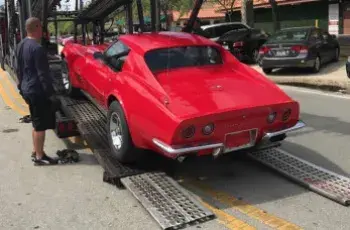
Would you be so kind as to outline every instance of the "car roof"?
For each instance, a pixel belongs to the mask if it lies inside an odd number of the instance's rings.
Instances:
[[[312,26],[302,26],[300,27],[290,27],[281,29],[281,31],[292,30],[299,30],[297,29],[308,30],[315,29],[318,27]]]
[[[210,28],[217,27],[224,25],[242,25],[248,27],[246,28],[250,28],[249,26],[241,22],[227,22],[223,23],[218,23],[209,25],[205,25],[201,26],[202,29],[206,29]]]
[[[182,32],[177,32],[163,31],[161,32],[157,32],[137,34],[133,34],[121,35],[119,38],[122,42],[133,50],[141,54],[141,55],[151,50],[172,47],[186,46],[199,45],[218,45],[210,40],[195,34],[188,33]]]

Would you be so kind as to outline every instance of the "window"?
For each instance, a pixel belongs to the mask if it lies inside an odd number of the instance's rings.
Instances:
[[[186,46],[184,47],[167,48],[163,49],[153,50],[146,53],[145,58],[146,63],[151,71],[157,71],[161,70],[178,68],[200,66],[221,64],[223,63],[221,55],[219,51],[215,47],[207,46]]]
[[[105,54],[107,64],[116,71],[120,71],[122,68],[126,58],[128,54],[129,48],[124,44],[120,41],[118,41],[113,44],[106,50],[104,56]]]
[[[282,42],[291,41],[303,41],[307,39],[309,30],[307,29],[288,29],[286,30],[282,30],[276,33],[269,38],[268,43]]]
[[[115,56],[121,53],[125,52],[129,50],[127,46],[122,43],[121,41],[118,41],[116,42],[109,47],[105,52],[105,56],[108,58]]]
[[[313,30],[310,35],[310,40],[313,41],[318,41],[322,40],[322,35],[320,31],[321,30]]]

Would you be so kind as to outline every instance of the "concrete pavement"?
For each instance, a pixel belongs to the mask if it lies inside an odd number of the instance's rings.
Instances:
[[[13,83],[3,71],[0,75],[0,121],[0,136],[1,140],[0,151],[0,208],[0,229],[160,229],[157,224],[127,190],[119,190],[112,186],[102,182],[102,170],[86,146],[75,144],[73,139],[60,140],[51,131],[48,135],[46,147],[49,154],[54,155],[55,150],[69,147],[78,149],[82,159],[79,164],[38,168],[33,166],[30,157],[31,148],[30,125],[18,123],[18,118],[27,113],[27,108],[16,92]],[[205,158],[186,161],[178,167],[176,175],[184,180],[182,184],[191,191],[200,199],[217,215],[218,219],[199,225],[203,229],[347,229],[347,221],[350,217],[349,209],[300,187],[274,172],[259,164],[240,158],[226,156],[215,161]],[[350,175],[350,162],[346,154],[350,146],[349,139],[350,110],[347,105],[350,99],[346,97],[324,95],[319,92],[283,87],[285,91],[300,102],[303,120],[308,124],[308,128],[291,136],[282,147],[287,151],[307,160],[344,175]],[[187,229],[195,229],[196,226]]]
[[[261,68],[257,65],[250,66],[267,77],[273,81],[278,84],[285,85],[297,86],[309,88],[314,88],[329,91],[346,93],[350,93],[350,79],[347,77],[346,72],[345,65],[347,58],[342,57],[338,62],[325,64],[321,69],[319,73],[314,73],[307,69],[290,68],[286,69],[277,69],[269,75],[264,74]]]

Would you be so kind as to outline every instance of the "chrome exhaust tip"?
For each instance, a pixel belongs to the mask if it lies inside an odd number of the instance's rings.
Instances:
[[[177,156],[177,161],[181,163],[188,157],[185,156],[179,156],[178,158]]]
[[[222,151],[221,150],[223,149],[219,148],[215,148],[217,149],[214,149],[212,154],[214,158],[216,158],[220,155]]]

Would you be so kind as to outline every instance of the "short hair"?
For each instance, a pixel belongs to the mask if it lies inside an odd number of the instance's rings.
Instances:
[[[31,17],[27,19],[25,24],[25,28],[27,32],[27,33],[31,33],[36,31],[40,26],[41,28],[41,23],[40,19],[39,19],[35,17]]]

